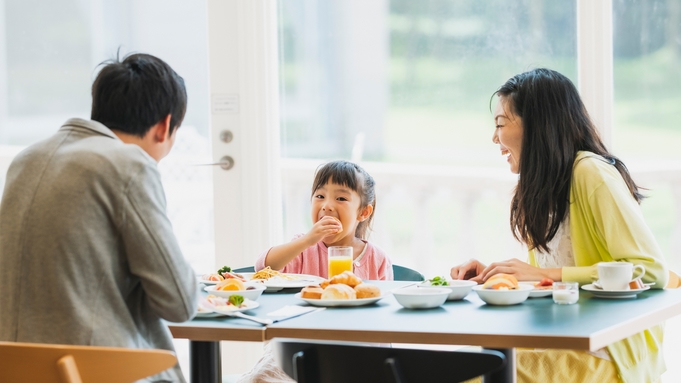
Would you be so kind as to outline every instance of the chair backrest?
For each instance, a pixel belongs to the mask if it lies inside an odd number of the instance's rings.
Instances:
[[[255,272],[254,266],[247,266],[249,267],[244,267],[236,269],[232,269],[232,272],[240,273],[244,273]]]
[[[399,281],[424,281],[425,279],[424,275],[417,271],[406,267],[393,264],[392,269],[393,267],[393,272],[394,280]]]
[[[116,383],[133,382],[168,369],[177,363],[177,359],[174,353],[166,350],[144,350],[108,347],[65,345],[10,342],[0,342],[0,383],[24,383],[29,382],[52,383],[86,383],[90,382],[105,383]]]
[[[502,353],[490,350],[472,351],[449,351],[389,348],[358,343],[347,343],[333,344],[325,342],[284,339],[275,339],[273,343],[275,359],[279,367],[299,383],[378,383],[457,382],[463,381],[495,371],[505,365],[506,359]]]

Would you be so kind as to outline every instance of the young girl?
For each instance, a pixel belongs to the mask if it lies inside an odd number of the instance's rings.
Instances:
[[[311,211],[313,226],[307,233],[295,235],[291,242],[272,247],[258,258],[255,264],[255,269],[260,270],[268,266],[281,272],[315,275],[328,278],[328,264],[327,255],[329,246],[353,246],[353,273],[363,280],[393,280],[393,275],[391,262],[384,252],[366,240],[370,228],[376,204],[375,183],[372,177],[361,167],[348,161],[334,161],[321,166],[317,171],[313,182]],[[269,342],[265,347],[263,356],[250,372],[246,373],[239,379],[237,383],[278,383],[295,382],[276,365]]]
[[[366,240],[372,222],[376,201],[373,178],[361,167],[353,163],[345,161],[333,161],[322,166],[317,170],[313,184],[311,199],[311,211],[313,226],[307,233],[296,235],[291,242],[273,247],[259,257],[255,264],[255,269],[260,270],[268,266],[273,269],[288,273],[310,274],[328,278],[328,264],[327,255],[329,246],[353,246],[353,271],[360,279],[377,280],[393,280],[392,264],[383,251]]]

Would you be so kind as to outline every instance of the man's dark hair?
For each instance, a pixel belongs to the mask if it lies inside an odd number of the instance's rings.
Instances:
[[[121,61],[117,58],[103,62],[103,66],[92,86],[92,102],[91,119],[99,122],[111,129],[142,137],[146,134],[151,127],[170,114],[170,134],[181,124],[186,111],[187,95],[183,79],[166,63],[160,59],[148,54],[130,54]]]

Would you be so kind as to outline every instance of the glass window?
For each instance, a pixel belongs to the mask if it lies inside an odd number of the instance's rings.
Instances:
[[[681,251],[681,242],[679,238],[681,188],[672,181],[678,179],[681,171],[681,155],[678,147],[681,142],[681,130],[676,125],[681,118],[681,93],[678,88],[681,83],[681,68],[678,63],[681,56],[681,2],[662,0],[641,1],[629,0],[614,0],[613,4],[614,52],[614,117],[613,146],[616,154],[622,157],[631,169],[638,184],[649,189],[646,193],[650,198],[641,203],[644,214],[673,270],[681,270],[681,258],[674,256]]]
[[[133,52],[149,53],[164,59],[184,78],[188,93],[188,108],[183,125],[178,131],[174,149],[160,164],[168,205],[168,213],[183,251],[197,271],[213,269],[213,234],[211,169],[207,167],[196,168],[187,165],[210,162],[206,9],[206,1],[162,0],[105,2],[101,0],[89,1],[66,0],[57,2],[41,0],[0,1],[0,16],[4,30],[0,37],[0,120],[0,145],[26,146],[51,135],[70,117],[90,118],[90,88],[97,72],[96,66],[103,61]],[[14,150],[4,146],[0,156],[12,157]]]
[[[283,168],[284,172],[286,236],[309,229],[309,191],[315,166],[325,160],[342,158],[359,161],[377,181],[377,206],[372,241],[386,250],[395,263],[419,268],[428,276],[447,274],[451,266],[473,257],[489,261],[513,256],[526,257],[520,245],[512,238],[507,217],[514,178],[491,139],[494,130],[489,101],[494,91],[513,75],[535,67],[547,67],[561,71],[576,82],[576,5],[574,1],[436,1],[420,2],[401,0],[368,2],[357,0],[313,1],[291,0],[280,1],[280,60]],[[298,176],[301,166],[306,169],[304,180]]]

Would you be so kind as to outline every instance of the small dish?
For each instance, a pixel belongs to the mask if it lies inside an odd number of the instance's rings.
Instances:
[[[437,288],[448,289],[450,292],[447,298],[448,301],[457,300],[461,300],[469,294],[472,289],[472,287],[477,285],[477,282],[472,281],[468,280],[447,280],[449,285],[445,286],[436,285],[434,286],[430,284],[430,282],[426,281],[418,285],[419,288]]]
[[[536,298],[547,297],[552,296],[553,289],[552,286],[546,286],[549,288],[537,288],[535,285],[536,282],[518,282],[519,285],[527,285],[532,287],[533,289],[530,291],[529,298]]]
[[[319,307],[351,307],[369,305],[379,301],[385,297],[385,294],[378,297],[356,299],[336,300],[311,299],[307,298],[302,298],[300,293],[296,293],[295,297],[304,301],[308,304]]]
[[[526,284],[519,284],[517,289],[511,290],[484,289],[482,285],[476,286],[472,288],[485,303],[492,305],[515,305],[524,302],[528,298],[530,293],[534,288],[534,286],[530,286]]]
[[[266,286],[262,284],[246,284],[247,288],[251,288],[253,289],[241,290],[216,290],[216,286],[205,286],[204,291],[217,296],[227,298],[232,295],[240,295],[247,299],[253,300],[254,301],[258,299],[266,289]]]
[[[410,287],[412,288],[404,288],[393,290],[392,293],[399,304],[408,309],[423,309],[439,307],[446,301],[451,291],[448,289],[436,287],[428,288]]]
[[[640,289],[620,290],[604,290],[598,287],[593,284],[582,285],[580,288],[591,293],[596,297],[603,298],[617,299],[634,298],[640,293],[650,289],[650,285],[644,285],[644,287]]]

